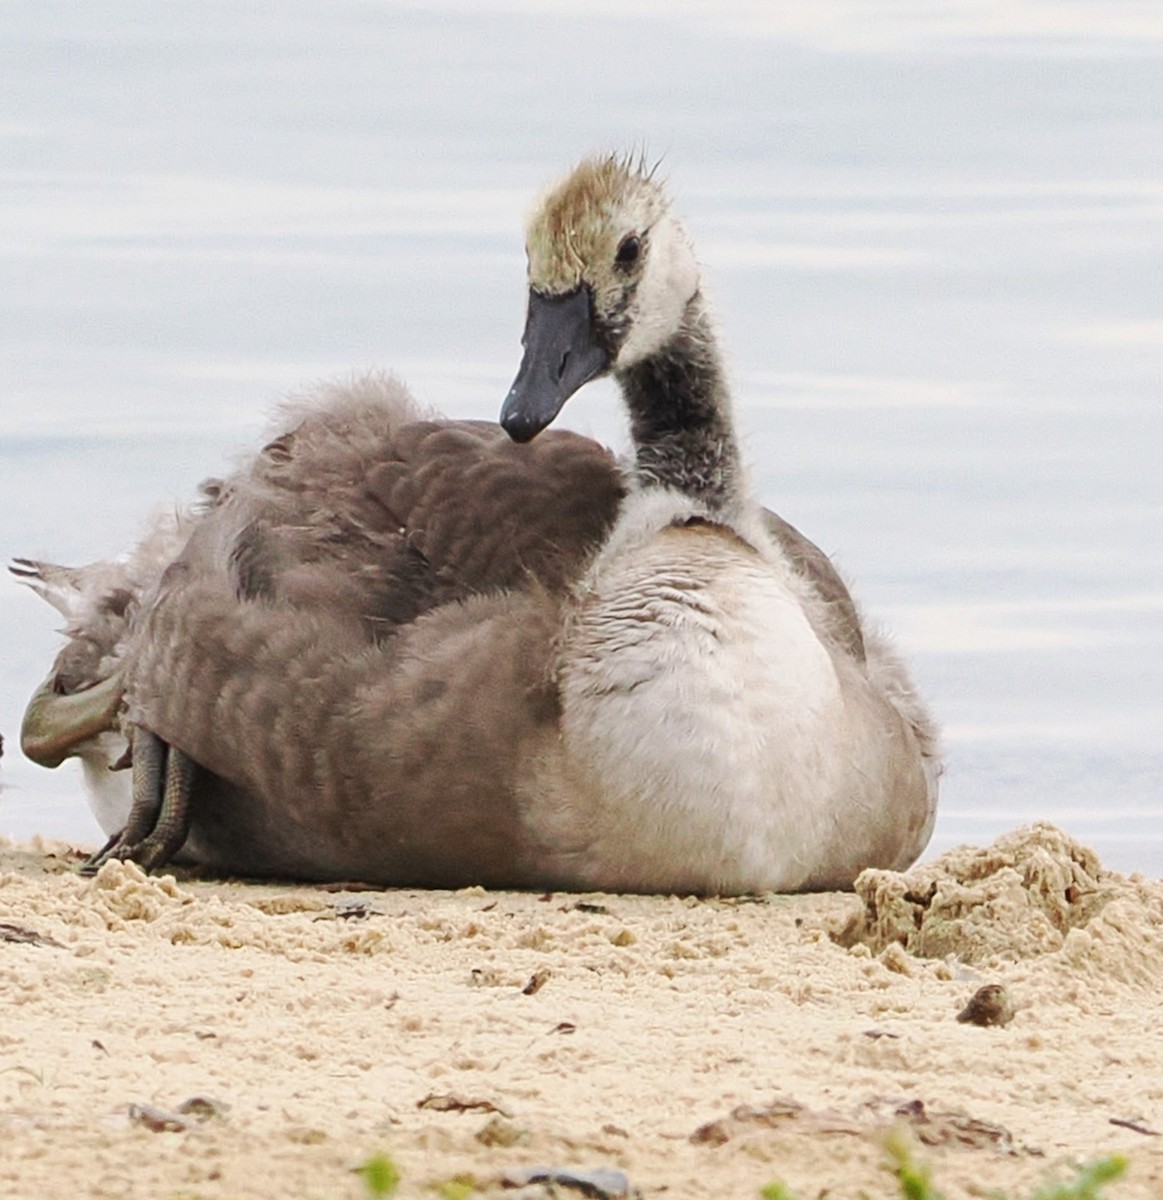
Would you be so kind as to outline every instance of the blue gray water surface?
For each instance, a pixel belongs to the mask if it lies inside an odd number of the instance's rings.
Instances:
[[[658,155],[697,243],[733,362],[740,420],[761,496],[837,557],[867,610],[892,627],[946,728],[950,761],[933,851],[1045,817],[1095,846],[1110,865],[1163,875],[1163,9],[1122,2],[934,5],[554,3],[357,4],[288,0],[278,5],[10,0],[0,18],[0,552],[76,563],[120,552],[158,506],[175,503],[257,438],[279,398],[314,381],[386,366],[404,376],[422,400],[454,415],[495,416],[518,360],[523,308],[522,217],[538,187],[590,149],[640,147]],[[19,756],[20,711],[57,647],[55,614],[24,589],[0,583],[0,731],[6,736],[0,834],[98,838],[73,771],[44,772]],[[612,388],[596,384],[569,403],[565,422],[623,446],[626,437]]]

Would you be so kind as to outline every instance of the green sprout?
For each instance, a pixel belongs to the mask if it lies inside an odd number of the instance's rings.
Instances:
[[[380,1153],[373,1156],[358,1168],[358,1173],[363,1177],[367,1194],[369,1200],[379,1200],[393,1196],[399,1187],[401,1177],[399,1170],[394,1163],[387,1155]]]

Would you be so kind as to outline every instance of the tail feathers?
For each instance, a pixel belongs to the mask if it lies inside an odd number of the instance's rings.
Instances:
[[[86,570],[92,572],[93,568],[71,568],[38,560],[22,558],[15,558],[7,569],[21,583],[29,587],[68,620],[72,620],[78,615],[84,597]],[[94,564],[103,567],[112,564]]]

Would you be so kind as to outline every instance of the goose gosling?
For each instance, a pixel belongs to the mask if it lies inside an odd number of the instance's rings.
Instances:
[[[848,887],[864,867],[904,868],[920,854],[933,828],[940,763],[936,727],[886,638],[864,622],[827,556],[753,498],[741,457],[721,355],[692,245],[659,183],[636,162],[605,157],[584,162],[540,201],[528,224],[529,296],[523,361],[497,425],[423,420],[399,387],[375,381],[333,394],[287,427],[229,481],[141,604],[119,663],[134,734],[134,811],[112,854],[156,867],[177,850],[222,872],[434,886],[483,885],[705,893]],[[590,440],[546,429],[575,391],[605,373],[619,383],[629,415],[635,457],[625,472]]]

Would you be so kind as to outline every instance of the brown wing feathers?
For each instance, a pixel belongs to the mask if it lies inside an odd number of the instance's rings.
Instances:
[[[381,527],[396,526],[409,545],[423,557],[440,583],[442,600],[497,589],[523,587],[530,576],[554,591],[571,581],[599,545],[615,519],[624,487],[613,457],[590,440],[566,433],[552,433],[528,446],[517,446],[498,427],[480,423],[424,423],[402,430],[389,461],[380,462],[367,474],[366,489],[382,509]]]

